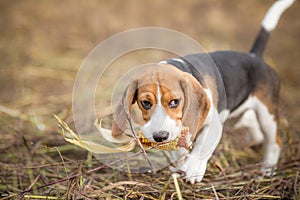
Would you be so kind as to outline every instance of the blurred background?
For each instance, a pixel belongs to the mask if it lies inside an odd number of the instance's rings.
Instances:
[[[84,59],[94,47],[112,35],[134,28],[145,27],[162,27],[176,30],[185,34],[199,42],[207,51],[224,50],[235,50],[247,52],[250,48],[260,28],[261,21],[266,11],[274,1],[270,0],[258,1],[224,1],[214,0],[206,1],[202,0],[172,1],[146,1],[130,0],[125,2],[117,0],[107,1],[96,0],[86,1],[27,1],[0,1],[0,103],[1,107],[0,116],[0,131],[2,138],[0,145],[9,146],[17,141],[9,133],[11,128],[18,130],[22,134],[26,133],[23,121],[31,121],[38,129],[36,134],[26,134],[31,138],[45,137],[47,132],[51,134],[56,130],[56,123],[53,119],[52,113],[64,113],[64,116],[71,116],[71,110],[72,90],[76,73]],[[281,96],[281,109],[283,126],[288,126],[290,130],[299,134],[300,126],[298,122],[300,115],[300,78],[299,64],[300,60],[300,22],[299,3],[297,2],[282,16],[277,27],[272,33],[264,56],[266,61],[277,71],[282,81]],[[138,53],[134,56],[129,57],[134,67],[135,59],[143,60],[146,53]],[[106,98],[110,96],[103,89],[98,96]],[[166,58],[159,56],[150,56],[155,62]],[[144,61],[152,61],[148,59]]]
[[[16,148],[25,141],[34,144],[38,142],[49,145],[58,145],[63,142],[62,136],[57,135],[57,126],[52,114],[58,114],[68,121],[72,121],[71,105],[73,84],[77,71],[84,59],[95,46],[114,34],[134,28],[145,27],[162,27],[176,30],[189,36],[201,44],[207,51],[224,50],[235,50],[248,52],[260,28],[260,24],[263,17],[273,0],[257,0],[247,1],[233,0],[229,1],[223,0],[169,0],[165,1],[153,0],[129,0],[125,1],[117,0],[92,0],[86,1],[72,0],[58,1],[60,0],[37,1],[33,0],[21,1],[0,0],[0,132],[1,136],[0,145],[0,154],[10,155],[15,153],[12,147]],[[265,60],[277,71],[282,81],[281,94],[281,122],[283,133],[289,133],[292,138],[300,136],[300,89],[300,72],[299,68],[300,58],[300,11],[300,5],[297,1],[281,18],[277,27],[272,33],[264,56]],[[0,162],[8,161],[10,158],[0,156]],[[130,59],[143,59],[143,53]],[[153,57],[158,60],[164,58],[159,55]],[[295,149],[294,153],[299,155],[299,149]]]
[[[228,50],[249,51],[259,29],[261,21],[266,11],[274,1],[270,0],[258,1],[224,1],[214,0],[206,1],[202,0],[174,1],[145,1],[131,0],[124,2],[117,0],[108,1],[94,0],[84,2],[80,1],[32,1],[0,1],[0,103],[7,107],[17,109],[28,114],[34,113],[42,116],[60,111],[70,104],[73,84],[76,73],[84,59],[92,49],[102,41],[115,34],[129,29],[149,26],[170,28],[186,34],[196,40],[208,51],[221,50]],[[300,92],[298,88],[300,82],[299,58],[300,23],[299,16],[299,3],[295,3],[282,17],[277,28],[272,33],[265,55],[266,60],[278,73],[282,81],[282,106],[284,116],[288,117],[289,121],[296,126],[300,115],[299,102]]]

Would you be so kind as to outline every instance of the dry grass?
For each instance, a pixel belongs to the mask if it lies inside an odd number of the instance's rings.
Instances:
[[[0,184],[1,199],[17,198],[22,199],[178,199],[178,191],[175,187],[174,181],[168,169],[163,169],[155,174],[137,174],[121,172],[111,169],[95,160],[90,154],[72,145],[66,144],[56,144],[52,147],[44,144],[45,138],[32,138],[20,135],[15,128],[10,131],[15,136],[13,144],[9,144],[7,138],[2,139],[7,141],[5,147],[1,149]],[[299,176],[300,158],[294,156],[299,154],[299,140],[289,140],[288,136],[284,140],[284,150],[282,155],[285,159],[279,163],[276,175],[272,177],[263,177],[259,170],[261,153],[256,151],[249,147],[236,148],[232,139],[237,134],[229,132],[223,139],[217,150],[209,163],[208,170],[202,183],[194,185],[185,182],[182,178],[178,178],[179,193],[183,199],[280,199],[297,199],[299,195],[299,187],[300,181]],[[35,126],[36,124],[25,122],[25,126]],[[61,137],[56,137],[52,139],[63,141]],[[284,134],[289,135],[288,130]]]
[[[0,1],[0,99],[0,199],[178,199],[178,190],[168,169],[163,169],[155,174],[137,174],[120,172],[103,165],[90,154],[83,150],[64,142],[58,131],[57,124],[51,113],[57,114],[67,122],[72,124],[71,96],[74,79],[78,68],[85,57],[93,47],[113,34],[131,28],[147,26],[159,26],[178,30],[194,38],[209,50],[224,49],[233,49],[247,51],[250,47],[264,13],[272,1],[221,1],[217,0],[205,1],[192,0],[184,1],[140,1],[131,0],[124,3],[118,0],[106,1],[30,1]],[[181,178],[177,179],[182,199],[299,199],[300,185],[299,171],[300,165],[300,129],[299,120],[300,116],[299,69],[299,47],[300,21],[295,19],[299,18],[299,2],[283,16],[278,28],[272,35],[265,58],[277,71],[282,80],[281,108],[281,134],[283,141],[283,150],[276,175],[272,177],[261,177],[259,170],[262,153],[261,148],[249,148],[243,140],[245,133],[234,133],[227,129],[218,148],[211,159],[203,182],[195,185],[190,185]],[[144,58],[141,53],[136,56],[143,62],[148,62],[152,59],[161,59],[161,55],[153,54]],[[128,57],[127,64],[135,65],[134,57]],[[104,92],[98,95],[108,99],[108,94]]]

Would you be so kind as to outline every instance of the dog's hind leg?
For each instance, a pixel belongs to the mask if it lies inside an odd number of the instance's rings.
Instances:
[[[278,117],[276,112],[274,113],[270,112],[270,108],[267,107],[265,103],[264,103],[258,99],[257,100],[255,108],[256,112],[256,113],[262,132],[264,136],[264,151],[263,166],[262,171],[267,175],[272,175],[274,167],[277,165],[279,159],[281,148],[281,142],[279,137],[278,136]]]
[[[260,127],[260,125],[257,119],[256,112],[252,109],[247,109],[242,115],[236,124],[234,125],[234,129],[246,128],[247,131],[250,135],[251,140],[250,145],[251,146],[258,145],[262,143],[264,139],[264,137]]]

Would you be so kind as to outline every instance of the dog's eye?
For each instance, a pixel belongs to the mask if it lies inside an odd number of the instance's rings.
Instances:
[[[168,105],[170,108],[177,108],[178,107],[180,103],[180,99],[174,99],[170,101]]]
[[[146,100],[145,101],[141,101],[141,105],[142,105],[144,109],[149,110],[152,106],[151,102],[150,102]]]

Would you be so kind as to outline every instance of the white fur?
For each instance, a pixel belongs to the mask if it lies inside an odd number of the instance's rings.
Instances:
[[[204,124],[203,129],[197,138],[192,151],[187,157],[185,161],[181,166],[180,169],[185,172],[185,176],[187,180],[188,180],[193,184],[196,182],[200,182],[204,176],[206,169],[208,161],[221,139],[223,126],[218,114],[217,109],[211,106],[208,115]],[[205,90],[210,101],[212,106],[212,96],[210,90]]]
[[[272,31],[276,26],[278,22],[280,17],[285,10],[293,4],[294,0],[278,0],[273,4],[266,14],[262,22],[262,26],[268,31]]]
[[[183,165],[179,168],[186,173],[185,175],[186,179],[190,181],[193,185],[196,182],[200,182],[204,176],[206,169],[208,161],[221,139],[223,126],[218,116],[218,111],[213,107],[210,112],[210,116],[207,118],[209,119],[208,124],[204,127],[202,131],[197,138],[192,151],[188,156]]]
[[[166,142],[171,141],[177,138],[181,131],[182,127],[181,125],[177,125],[176,121],[169,116],[166,112],[164,108],[161,103],[161,97],[162,97],[159,85],[158,84],[157,95],[157,103],[154,111],[149,121],[142,127],[142,131],[146,138],[147,138],[151,141],[156,142],[153,138],[153,133],[156,132],[161,131],[165,131],[169,132],[169,137],[166,141]]]
[[[243,102],[239,107],[232,112],[230,113],[229,118],[234,118],[238,117],[244,113],[247,109],[253,109],[255,107],[257,100],[257,98],[255,97],[249,96],[251,97],[247,97],[249,98]]]
[[[262,143],[264,139],[264,137],[259,124],[255,111],[252,109],[247,109],[237,123],[234,126],[235,129],[244,128],[246,128],[248,131],[252,140],[250,144],[253,145],[257,145]]]

